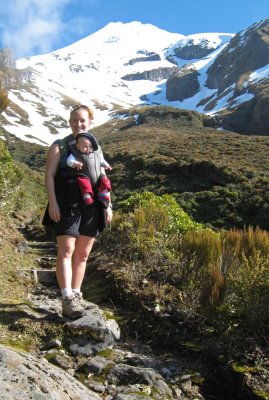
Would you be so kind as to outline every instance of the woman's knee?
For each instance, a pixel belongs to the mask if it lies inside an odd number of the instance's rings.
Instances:
[[[60,237],[62,238],[59,240],[58,241],[58,256],[60,256],[62,258],[72,258],[75,248],[75,239],[67,237],[65,238]]]
[[[77,239],[76,244],[74,252],[74,259],[75,259],[79,262],[86,262],[92,249],[93,244],[94,242],[94,238],[84,237],[85,236],[80,236],[78,240]]]
[[[75,249],[74,254],[74,259],[75,257],[78,262],[86,262],[89,256],[89,251],[88,253],[87,249],[81,249],[79,250]]]

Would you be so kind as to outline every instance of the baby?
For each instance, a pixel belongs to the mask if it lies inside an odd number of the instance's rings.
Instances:
[[[94,188],[97,187],[97,195],[99,199],[104,205],[106,209],[112,201],[110,199],[111,183],[104,173],[98,173],[102,166],[105,170],[110,170],[112,169],[108,162],[104,159],[102,151],[97,152],[99,146],[94,136],[89,133],[79,133],[76,137],[76,144],[77,152],[76,156],[71,153],[67,159],[67,164],[68,166],[77,170],[76,176],[85,205],[91,205],[93,202],[94,192]]]

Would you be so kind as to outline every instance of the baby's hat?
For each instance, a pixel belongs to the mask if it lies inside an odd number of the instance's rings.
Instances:
[[[83,133],[78,133],[76,136],[76,143],[80,137],[84,137],[90,140],[93,148],[93,151],[96,151],[98,148],[98,143],[96,139],[93,134],[86,132],[81,132]]]

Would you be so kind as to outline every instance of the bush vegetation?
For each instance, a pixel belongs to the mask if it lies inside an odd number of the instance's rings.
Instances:
[[[173,319],[176,315],[182,321],[186,321],[192,316],[197,322],[206,321],[207,326],[211,326],[214,333],[234,332],[244,330],[244,334],[258,331],[268,335],[269,328],[269,235],[266,231],[249,227],[242,230],[233,229],[217,231],[192,221],[170,195],[158,196],[146,192],[142,194],[132,196],[123,203],[123,208],[116,214],[112,227],[101,236],[101,246],[105,249],[111,268],[111,272],[117,276],[126,300],[135,307],[139,304],[144,310],[150,309]]]
[[[12,200],[16,196],[17,187],[22,177],[20,172],[18,168],[14,165],[13,160],[4,143],[0,141],[0,208],[8,207],[8,203],[12,204]]]

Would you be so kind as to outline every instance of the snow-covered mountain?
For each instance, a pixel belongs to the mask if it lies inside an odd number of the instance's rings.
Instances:
[[[241,85],[244,89],[238,90],[238,80],[242,79],[241,75],[231,77],[232,65],[218,63],[219,58],[225,61],[223,54],[229,55],[228,62],[232,60],[231,55],[245,48],[249,39],[248,30],[235,35],[231,33],[204,33],[187,36],[162,30],[152,25],[133,22],[125,24],[118,22],[109,24],[95,33],[65,48],[46,54],[17,60],[17,68],[23,71],[23,78],[13,86],[9,93],[10,106],[1,117],[1,124],[6,131],[23,139],[48,145],[57,138],[66,135],[70,107],[78,103],[85,103],[94,109],[95,118],[94,125],[100,125],[116,114],[117,110],[145,104],[166,105],[195,110],[217,116],[221,111],[240,105],[256,96],[249,88],[249,82],[259,81],[268,77],[267,69],[252,68]],[[256,33],[264,21],[249,28]],[[226,80],[227,84],[221,85]]]

